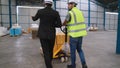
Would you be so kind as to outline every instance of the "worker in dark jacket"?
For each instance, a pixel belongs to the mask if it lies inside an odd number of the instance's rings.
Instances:
[[[56,33],[55,27],[61,27],[62,23],[61,25],[61,20],[58,12],[54,10],[51,8],[52,6],[53,1],[51,0],[45,0],[45,8],[43,9],[38,10],[38,11],[34,17],[32,17],[33,21],[35,21],[39,19],[40,19],[40,22],[38,31],[38,35],[37,36],[39,37],[41,44],[43,50],[44,56],[46,67],[47,68],[53,68],[52,65],[53,51],[55,39]]]

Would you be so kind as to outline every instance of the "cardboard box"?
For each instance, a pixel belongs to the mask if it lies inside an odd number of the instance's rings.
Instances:
[[[36,29],[32,29],[32,39],[36,39],[37,38],[37,34],[38,30]]]

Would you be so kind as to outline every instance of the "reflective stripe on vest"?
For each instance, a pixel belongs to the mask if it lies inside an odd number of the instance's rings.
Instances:
[[[72,12],[74,16],[74,23],[76,24],[77,23],[76,16],[76,15],[72,9]]]
[[[67,24],[67,26],[74,26],[78,25],[85,24],[84,22],[77,22],[79,23],[71,24]]]
[[[82,28],[84,29],[72,30],[67,31],[69,32],[77,32],[82,31],[87,29]]]

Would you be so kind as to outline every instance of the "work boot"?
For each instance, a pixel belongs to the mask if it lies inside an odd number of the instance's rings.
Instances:
[[[67,68],[77,68],[71,65],[67,65]]]
[[[83,63],[82,68],[88,68],[86,64],[84,64]]]

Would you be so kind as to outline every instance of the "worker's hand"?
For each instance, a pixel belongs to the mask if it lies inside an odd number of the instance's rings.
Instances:
[[[67,22],[67,20],[65,20],[62,25],[62,26],[66,26]]]

